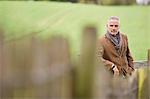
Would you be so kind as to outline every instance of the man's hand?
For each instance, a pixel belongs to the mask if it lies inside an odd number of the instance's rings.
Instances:
[[[114,73],[114,77],[119,76],[119,71],[116,65],[113,69]]]

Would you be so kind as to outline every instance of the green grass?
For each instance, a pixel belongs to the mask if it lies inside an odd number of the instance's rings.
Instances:
[[[5,33],[6,38],[5,40],[9,42],[13,39],[16,39],[23,38],[32,34],[35,33],[34,36],[35,35],[43,39],[50,37],[52,35],[61,35],[69,39],[71,46],[71,53],[75,55],[79,54],[81,37],[82,30],[85,24],[93,24],[97,27],[99,36],[101,35],[99,34],[104,34],[106,30],[105,25],[109,16],[115,15],[120,17],[121,23],[121,31],[128,35],[129,43],[130,48],[135,60],[142,60],[147,59],[147,49],[150,48],[150,24],[149,26],[150,20],[150,6],[99,6],[93,5],[75,4],[67,3],[45,2],[38,2],[28,1],[24,2],[24,1],[20,2],[14,1],[15,2],[1,1],[0,4],[0,27]]]

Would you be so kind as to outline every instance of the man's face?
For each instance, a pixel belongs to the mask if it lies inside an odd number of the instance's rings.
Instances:
[[[108,32],[112,34],[112,35],[116,35],[118,33],[120,26],[119,21],[115,19],[110,19],[112,20],[109,20],[107,24],[107,28]]]

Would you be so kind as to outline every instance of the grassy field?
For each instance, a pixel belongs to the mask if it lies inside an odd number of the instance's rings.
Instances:
[[[135,60],[143,60],[147,58],[147,49],[150,48],[150,24],[149,26],[150,20],[150,6],[99,6],[93,5],[75,4],[67,3],[45,2],[36,2],[36,3],[32,1],[20,2],[15,2],[1,1],[0,4],[0,29],[4,31],[6,37],[5,41],[9,42],[14,39],[22,39],[33,34],[43,39],[45,39],[51,36],[52,35],[61,35],[69,39],[71,46],[71,53],[76,56],[79,52],[81,34],[83,27],[87,24],[93,24],[97,27],[99,36],[104,34],[106,31],[105,24],[109,16],[115,15],[120,17],[121,21],[121,31],[126,34],[128,35],[129,43],[130,48]]]

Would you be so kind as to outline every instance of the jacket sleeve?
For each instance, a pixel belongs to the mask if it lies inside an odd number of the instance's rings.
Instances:
[[[110,61],[103,58],[104,53],[104,49],[102,45],[101,46],[100,42],[97,43],[96,56],[96,60],[99,61],[97,62],[101,64],[102,63],[105,67],[106,65],[106,67],[109,71],[112,67],[113,63]]]
[[[131,67],[131,68],[133,72],[134,68],[133,58],[130,51],[128,44],[128,38],[126,36],[127,40],[127,50],[126,55],[128,62],[128,66]]]

